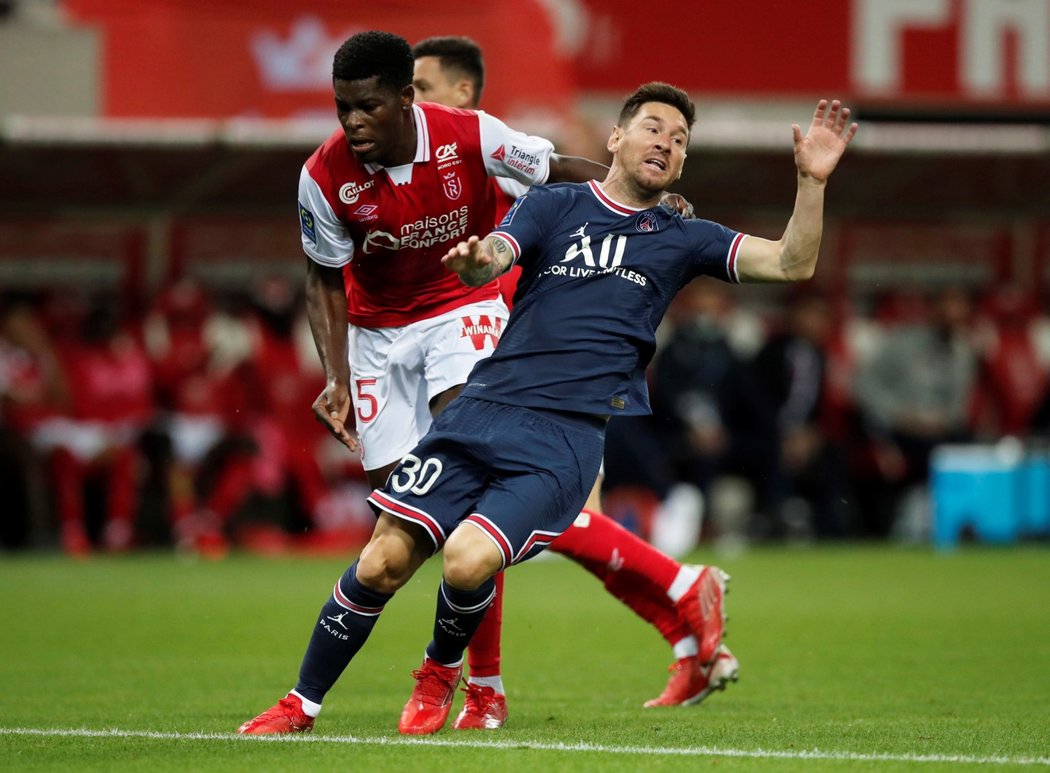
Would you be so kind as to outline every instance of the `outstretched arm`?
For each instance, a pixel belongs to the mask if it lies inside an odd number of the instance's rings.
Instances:
[[[460,242],[449,250],[442,260],[444,266],[458,275],[464,284],[474,287],[485,285],[509,269],[513,262],[513,250],[510,244],[503,238],[491,234],[483,239],[473,235],[465,242]]]
[[[857,124],[848,122],[851,110],[837,101],[819,100],[808,133],[804,137],[798,124],[793,124],[794,154],[798,176],[798,187],[793,213],[781,239],[776,241],[750,237],[743,241],[737,261],[737,270],[741,281],[760,282],[788,282],[809,279],[815,271],[823,224],[824,191],[827,181],[858,129]]]

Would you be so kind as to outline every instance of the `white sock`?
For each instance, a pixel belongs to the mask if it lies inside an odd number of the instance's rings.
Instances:
[[[505,694],[503,683],[500,675],[486,677],[479,677],[469,676],[468,682],[475,685],[492,688],[496,694],[501,695]]]
[[[309,700],[304,697],[296,691],[293,690],[288,694],[298,696],[301,700],[303,713],[310,717],[315,718],[319,715],[322,707],[320,703],[316,703]]]
[[[667,594],[672,603],[677,603],[700,577],[700,569],[696,567],[687,565],[682,565],[675,579],[667,590]]]
[[[694,657],[698,655],[698,643],[694,636],[690,635],[676,642],[672,647],[674,656],[676,660],[688,657]]]

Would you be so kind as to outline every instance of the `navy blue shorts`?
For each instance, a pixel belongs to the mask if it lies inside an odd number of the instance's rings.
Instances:
[[[597,417],[507,405],[459,396],[437,418],[430,430],[390,475],[384,487],[373,492],[368,501],[376,509],[424,527],[438,550],[458,524],[465,521],[483,530],[502,553],[504,567],[534,557],[567,528],[578,515],[597,477],[604,449],[605,421]]]

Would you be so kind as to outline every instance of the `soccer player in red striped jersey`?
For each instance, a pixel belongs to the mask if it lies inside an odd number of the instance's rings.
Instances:
[[[737,662],[723,645],[717,669],[711,669],[722,631],[722,600],[716,600],[718,618],[706,625],[706,661],[699,656],[705,628],[698,626],[700,596],[721,597],[723,573],[715,567],[684,566],[627,530],[601,512],[599,478],[578,520],[550,545],[550,550],[570,557],[601,580],[608,591],[655,627],[671,645],[675,660],[664,692],[644,705],[651,706],[695,704],[736,676]],[[458,108],[477,109],[484,84],[483,54],[475,42],[466,37],[432,37],[415,44],[414,84],[417,100]],[[508,713],[500,669],[503,574],[497,576],[496,596],[467,649],[469,676],[465,705],[454,724],[456,728],[494,729],[502,726]],[[499,218],[527,188],[515,181],[498,178],[492,180],[502,201]],[[510,306],[520,269],[516,268],[500,277],[503,297]]]

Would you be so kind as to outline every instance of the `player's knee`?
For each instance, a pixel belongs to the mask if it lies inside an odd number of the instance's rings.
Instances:
[[[454,586],[466,590],[475,589],[488,579],[496,574],[502,567],[502,556],[493,543],[473,527],[458,529],[451,535],[444,548],[443,573],[445,580]]]
[[[450,558],[446,556],[443,566],[443,575],[446,581],[455,587],[464,590],[473,590],[481,586],[489,578],[496,573],[488,565],[472,557]]]
[[[410,562],[399,557],[396,551],[392,550],[382,540],[371,542],[363,549],[358,561],[356,572],[357,579],[368,588],[385,593],[394,593],[407,582],[411,575]]]

